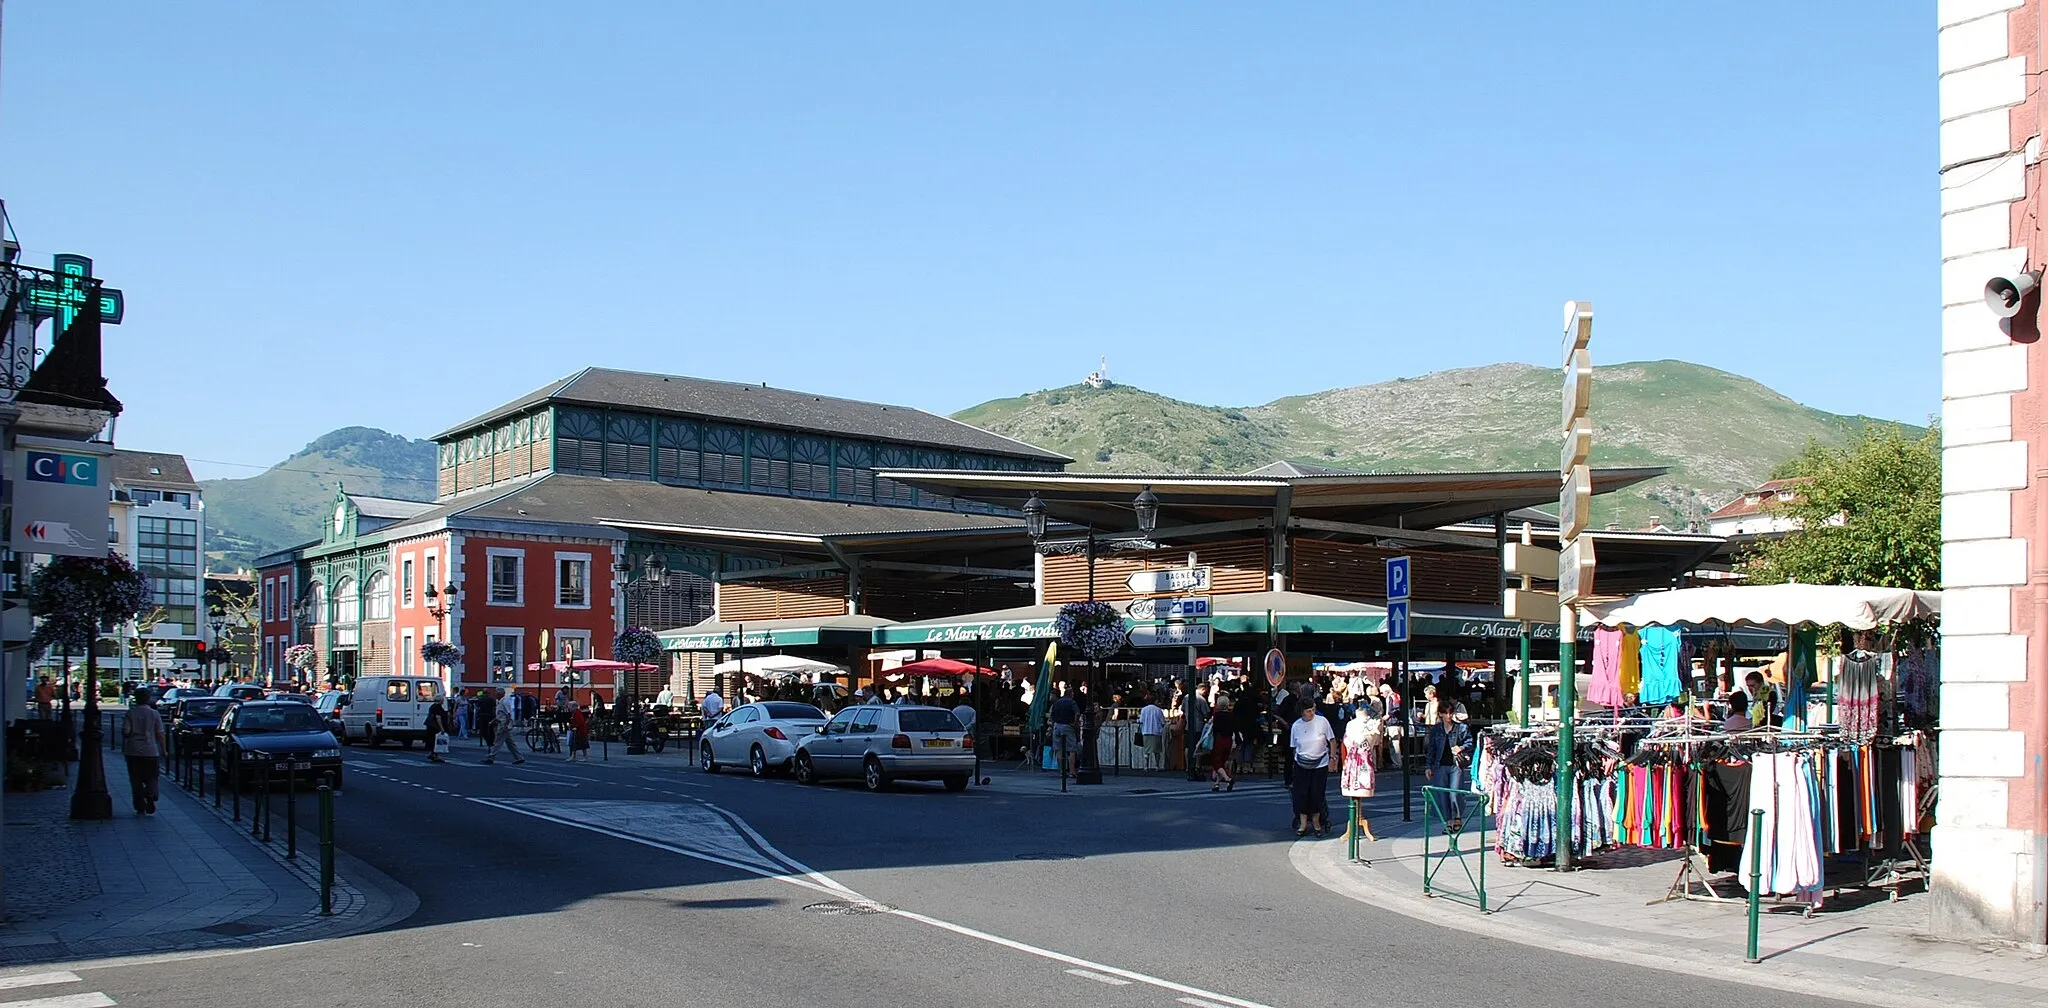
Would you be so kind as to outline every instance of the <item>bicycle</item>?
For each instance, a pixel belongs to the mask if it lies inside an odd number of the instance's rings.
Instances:
[[[525,734],[525,740],[529,751],[537,753],[561,753],[560,735],[552,722],[541,718],[536,718],[529,721]]]

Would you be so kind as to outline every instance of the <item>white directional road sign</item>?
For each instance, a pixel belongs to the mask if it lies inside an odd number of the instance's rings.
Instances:
[[[1390,600],[1404,600],[1410,597],[1411,579],[1411,558],[1406,556],[1386,558],[1386,574],[1387,596]]]
[[[1131,620],[1183,620],[1206,619],[1212,615],[1212,599],[1206,595],[1176,598],[1151,598],[1134,600],[1127,608],[1126,615]]]
[[[1553,592],[1516,588],[1507,588],[1504,594],[1504,615],[1506,619],[1527,623],[1555,623],[1561,612],[1557,594]]]
[[[1561,536],[1568,540],[1589,528],[1591,521],[1591,501],[1593,494],[1593,484],[1589,468],[1584,465],[1574,466],[1567,475],[1560,493],[1560,514]]]
[[[1582,537],[1572,541],[1562,554],[1558,566],[1559,589],[1558,595],[1561,602],[1568,604],[1593,593],[1596,567],[1595,540],[1589,537]]]
[[[1558,551],[1515,542],[1504,543],[1503,556],[1503,569],[1509,576],[1526,576],[1549,580],[1556,578],[1559,555]]]
[[[1410,638],[1410,616],[1408,599],[1391,600],[1386,607],[1386,629],[1388,641],[1392,643],[1406,643]]]
[[[1162,570],[1143,571],[1130,575],[1126,582],[1128,590],[1138,595],[1155,595],[1209,591],[1211,586],[1211,568],[1205,566]]]
[[[1129,635],[1130,647],[1198,647],[1209,646],[1212,642],[1212,629],[1209,623],[1165,623],[1161,624],[1143,624],[1132,627]]]

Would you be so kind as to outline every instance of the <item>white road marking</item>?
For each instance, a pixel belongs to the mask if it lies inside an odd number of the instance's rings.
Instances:
[[[527,784],[560,786],[574,788],[579,788],[580,784],[572,782],[552,780],[535,780],[527,778],[507,776],[504,781]]]
[[[1071,968],[1063,971],[1070,975],[1114,986],[1123,986],[1132,985],[1132,981],[1083,969]]]
[[[0,977],[0,989],[13,989],[62,983],[78,982],[80,978],[77,974],[67,971],[62,971],[4,977]]]
[[[732,812],[695,798],[687,801],[713,814],[745,835],[752,845],[744,851],[727,848],[714,853],[567,817],[569,811],[601,811],[605,823],[628,824],[636,808],[644,816],[672,819],[690,805],[635,802],[599,802],[564,799],[494,799],[467,797],[468,801],[601,834],[728,867],[836,897],[867,898],[783,854]],[[1069,966],[1201,999],[1205,1008],[1267,1008],[1271,1006],[1058,952],[903,909],[887,911],[897,917]],[[679,832],[671,826],[662,833],[672,837]],[[704,839],[714,839],[713,835],[698,834]],[[700,818],[695,824],[700,830],[704,824]]]
[[[1201,998],[1191,997],[1181,997],[1177,999],[1178,1002],[1199,1008],[1226,1008],[1224,1006],[1212,1001]]]
[[[108,1008],[117,1004],[114,1000],[99,992],[18,1001],[0,1002],[0,1008]]]

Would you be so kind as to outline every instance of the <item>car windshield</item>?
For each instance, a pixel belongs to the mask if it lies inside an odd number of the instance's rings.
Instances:
[[[188,699],[181,702],[180,707],[181,717],[216,720],[235,703],[231,698],[207,698],[205,699]]]
[[[236,720],[235,729],[236,733],[326,732],[327,724],[311,708],[301,704],[282,703],[274,706],[244,706]]]
[[[768,718],[773,720],[802,719],[823,720],[826,716],[820,709],[807,704],[784,702],[771,702],[761,705]]]
[[[963,730],[963,726],[951,712],[940,710],[904,710],[899,713],[900,730],[904,732],[959,732]]]

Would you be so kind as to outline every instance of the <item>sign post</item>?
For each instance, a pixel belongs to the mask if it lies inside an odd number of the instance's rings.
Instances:
[[[1386,630],[1389,643],[1400,643],[1401,649],[1398,671],[1403,710],[1400,715],[1408,725],[1414,726],[1412,684],[1409,669],[1410,643],[1410,601],[1412,566],[1410,556],[1389,557],[1385,562],[1387,593]],[[1402,763],[1403,822],[1412,821],[1412,767],[1408,750],[1412,741],[1413,731],[1403,730],[1398,755]]]
[[[1558,704],[1560,727],[1556,777],[1557,813],[1556,869],[1561,872],[1572,870],[1574,772],[1572,768],[1575,738],[1577,609],[1573,602],[1582,586],[1590,586],[1591,576],[1577,566],[1581,557],[1589,563],[1592,556],[1590,540],[1582,550],[1579,538],[1590,523],[1591,474],[1586,462],[1591,443],[1590,407],[1593,372],[1588,346],[1593,323],[1593,305],[1586,301],[1569,301],[1564,305],[1562,426],[1565,443],[1561,455],[1559,594],[1559,683]],[[1566,596],[1566,582],[1572,595]]]

